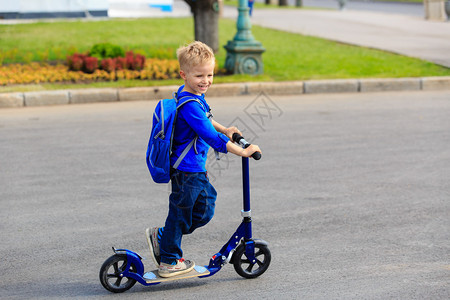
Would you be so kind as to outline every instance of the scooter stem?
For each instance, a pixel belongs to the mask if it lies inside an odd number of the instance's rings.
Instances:
[[[243,213],[250,213],[251,210],[250,205],[250,192],[249,171],[249,158],[245,157],[242,157],[242,168],[243,188]]]

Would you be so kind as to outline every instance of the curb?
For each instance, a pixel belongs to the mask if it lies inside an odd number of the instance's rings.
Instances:
[[[444,77],[404,78],[382,79],[344,79],[276,82],[260,82],[215,84],[208,90],[207,97],[254,95],[264,92],[270,95],[290,95],[336,93],[378,92],[393,91],[413,91],[450,90],[450,76]],[[165,98],[171,98],[173,93],[180,86],[172,85],[171,86],[122,88],[116,89],[112,88],[69,90],[5,93],[0,95],[0,108],[26,107],[71,104],[146,100],[157,100]]]

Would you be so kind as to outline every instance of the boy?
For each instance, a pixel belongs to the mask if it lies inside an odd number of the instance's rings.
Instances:
[[[189,272],[194,268],[195,264],[192,260],[184,260],[181,246],[182,235],[191,233],[196,229],[207,224],[213,217],[217,193],[214,188],[209,182],[205,167],[207,154],[210,147],[219,152],[225,153],[230,152],[240,156],[249,157],[255,152],[262,152],[257,145],[252,145],[245,150],[231,142],[233,133],[242,133],[235,127],[227,128],[211,119],[212,115],[204,96],[213,81],[215,62],[214,54],[210,47],[197,41],[177,50],[177,55],[180,66],[180,75],[185,84],[179,88],[177,95],[178,100],[185,97],[195,98],[196,101],[189,101],[179,108],[172,145],[171,166],[171,181],[172,191],[169,197],[169,211],[164,227],[147,228],[146,233],[147,241],[154,261],[159,266],[158,272],[161,277],[170,277]],[[188,150],[187,155],[180,162],[176,162],[186,148]]]

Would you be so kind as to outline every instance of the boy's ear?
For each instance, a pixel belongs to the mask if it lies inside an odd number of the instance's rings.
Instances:
[[[181,77],[183,80],[186,80],[186,73],[182,70],[181,69],[179,73]]]

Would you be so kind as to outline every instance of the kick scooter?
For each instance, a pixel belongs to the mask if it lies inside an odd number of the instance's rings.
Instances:
[[[193,270],[188,273],[166,278],[159,277],[157,270],[144,273],[144,266],[141,256],[135,252],[125,249],[116,249],[113,247],[114,254],[105,261],[101,267],[99,275],[101,283],[105,289],[115,293],[121,293],[131,288],[137,281],[146,286],[155,285],[163,282],[183,279],[195,277],[203,278],[211,276],[218,272],[225,264],[231,263],[238,274],[245,278],[256,278],[265,272],[268,268],[271,261],[271,254],[266,241],[252,238],[252,225],[250,203],[249,168],[249,159],[243,156],[242,161],[243,191],[243,209],[241,213],[243,221],[225,245],[221,248],[219,252],[213,255],[208,266],[195,266]],[[232,140],[239,143],[241,147],[245,148],[250,145],[243,137],[235,133]],[[259,160],[261,156],[260,152],[255,152],[252,156],[255,160]]]

